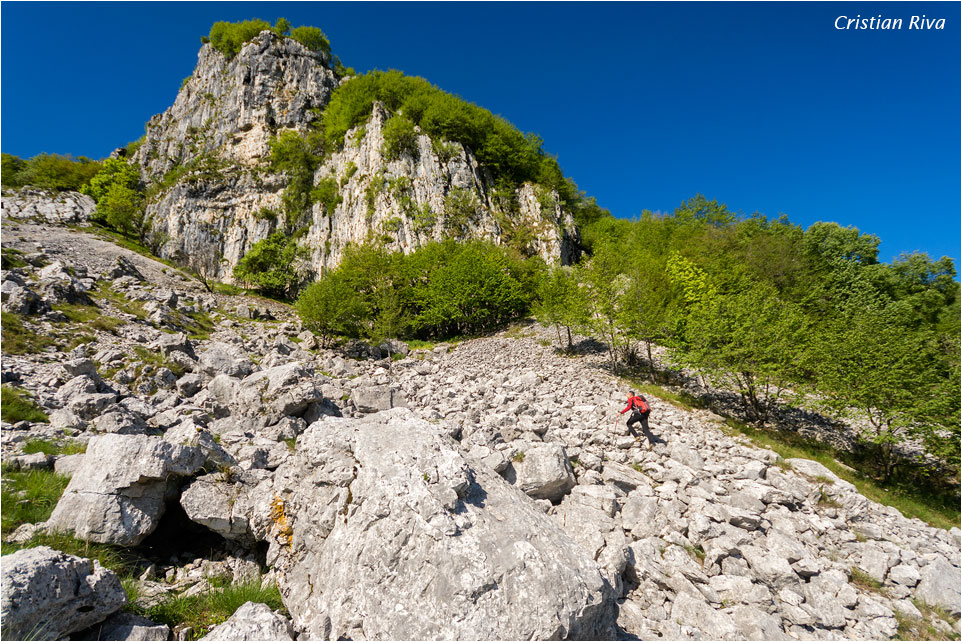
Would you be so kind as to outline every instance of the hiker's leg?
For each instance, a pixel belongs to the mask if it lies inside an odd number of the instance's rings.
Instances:
[[[640,420],[640,419],[637,413],[632,413],[627,422],[626,421],[626,425],[630,434],[637,439],[639,436],[637,432],[633,429],[632,425]]]
[[[651,433],[649,428],[648,419],[649,413],[645,413],[641,415],[640,419],[642,430],[646,438],[650,444],[654,444],[656,440],[655,436]]]

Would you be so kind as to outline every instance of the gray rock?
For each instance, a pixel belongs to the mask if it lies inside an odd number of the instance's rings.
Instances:
[[[564,448],[560,444],[543,443],[526,446],[521,457],[512,463],[506,475],[506,479],[531,497],[538,499],[545,499],[557,503],[576,484],[575,476]]]
[[[109,277],[114,280],[126,277],[131,277],[139,281],[144,281],[145,279],[131,260],[123,256],[118,256],[115,265],[109,273]]]
[[[960,569],[941,558],[937,558],[920,570],[921,579],[915,591],[915,598],[921,600],[930,605],[942,607],[956,617],[960,617],[960,602],[962,602],[962,591],[960,591]]]
[[[921,575],[918,570],[913,566],[904,564],[900,564],[890,569],[888,576],[891,581],[904,586],[913,587],[917,585],[921,579]]]
[[[235,345],[219,342],[213,342],[198,356],[199,367],[207,374],[212,377],[222,374],[232,377],[244,377],[252,372],[253,365],[246,353]]]
[[[92,198],[78,192],[57,192],[28,188],[11,192],[5,192],[2,199],[3,216],[11,218],[38,221],[54,224],[85,224],[97,206]]]
[[[172,443],[159,437],[109,434],[91,439],[82,464],[75,473],[47,523],[48,529],[69,531],[78,537],[96,542],[133,546],[141,542],[157,525],[164,511],[168,483],[175,483],[177,477],[194,474],[206,460],[203,452],[189,443]]]
[[[600,639],[612,635],[613,599],[599,568],[534,501],[484,467],[473,468],[440,428],[417,418],[407,409],[396,409],[357,420],[327,418],[312,425],[299,439],[294,458],[274,475],[289,490],[268,500],[254,526],[269,538],[285,602],[298,629],[313,637],[336,638],[342,636],[372,639],[543,639],[569,637]]]
[[[49,469],[52,462],[51,457],[41,452],[36,453],[11,457],[4,462],[13,470],[25,471]]]
[[[386,385],[379,386],[370,386],[355,388],[351,394],[351,398],[358,410],[365,413],[371,413],[390,409],[395,407],[404,405],[400,394],[391,387]]]
[[[226,481],[221,473],[215,473],[196,478],[182,493],[180,502],[188,517],[193,521],[203,525],[228,539],[252,540],[250,531],[248,514],[250,510],[248,496],[249,489],[243,484]]]
[[[213,629],[202,640],[248,641],[253,640],[294,640],[294,632],[288,619],[272,611],[266,604],[251,602],[246,602],[226,621]]]
[[[190,373],[182,376],[176,383],[176,387],[179,394],[185,398],[189,398],[193,396],[202,389],[203,378],[197,374]]]
[[[704,601],[688,593],[681,593],[676,596],[671,609],[671,618],[675,623],[701,631],[703,638],[717,640],[733,640],[740,638],[740,632],[731,617],[722,611],[717,610]]]
[[[54,471],[58,474],[68,477],[72,477],[75,472],[81,467],[85,456],[82,452],[77,454],[58,456],[54,462]]]
[[[170,628],[165,624],[157,624],[146,618],[132,613],[122,612],[111,616],[102,623],[93,627],[86,632],[91,634],[83,639],[108,640],[113,640],[129,642],[144,642],[163,641],[167,640],[170,634]]]
[[[119,579],[113,572],[102,568],[98,562],[70,555],[43,546],[18,551],[2,558],[2,604],[0,611],[2,616],[4,637],[10,639],[57,639],[101,621],[112,613],[120,609],[126,601],[126,595]]]

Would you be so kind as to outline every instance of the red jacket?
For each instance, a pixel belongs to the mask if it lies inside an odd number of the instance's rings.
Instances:
[[[619,413],[622,414],[636,407],[641,412],[650,411],[650,405],[644,397],[639,396],[628,397],[628,405]],[[645,411],[641,409],[645,407]]]

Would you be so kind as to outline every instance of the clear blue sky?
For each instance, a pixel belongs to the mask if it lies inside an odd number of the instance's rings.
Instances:
[[[669,211],[699,191],[743,213],[786,214],[799,225],[829,219],[882,237],[882,261],[915,249],[960,259],[960,3],[491,3],[37,3],[5,1],[0,7],[2,62],[2,151],[25,157],[48,151],[100,157],[141,135],[146,119],[170,106],[182,79],[192,73],[200,41],[214,21],[283,17],[324,29],[341,60],[360,71],[394,68],[418,76],[504,116],[524,131],[535,131],[580,187],[619,217],[637,216],[643,209]],[[837,16],[903,18],[903,30],[835,30]],[[944,31],[909,30],[911,15],[945,19]]]

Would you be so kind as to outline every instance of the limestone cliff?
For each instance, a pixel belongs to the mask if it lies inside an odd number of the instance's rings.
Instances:
[[[563,209],[556,193],[537,185],[523,184],[512,194],[494,196],[494,180],[465,146],[418,133],[416,154],[408,153],[393,161],[384,157],[382,127],[392,115],[377,103],[367,123],[348,132],[343,148],[330,153],[314,175],[314,183],[335,181],[337,199],[312,204],[305,221],[288,221],[281,199],[290,177],[270,169],[268,140],[289,128],[303,134],[318,119],[338,84],[346,81],[329,68],[327,57],[291,40],[264,31],[230,60],[207,44],[202,47],[194,74],[186,81],[172,107],[149,121],[144,142],[133,155],[150,190],[147,211],[151,233],[161,255],[190,262],[214,258],[216,277],[229,282],[233,268],[255,242],[279,230],[307,227],[300,243],[309,249],[309,261],[301,267],[306,279],[338,264],[348,243],[376,240],[391,250],[410,252],[431,241],[447,238],[487,240],[509,244],[551,262],[571,263],[577,256],[578,233],[571,214]]]

